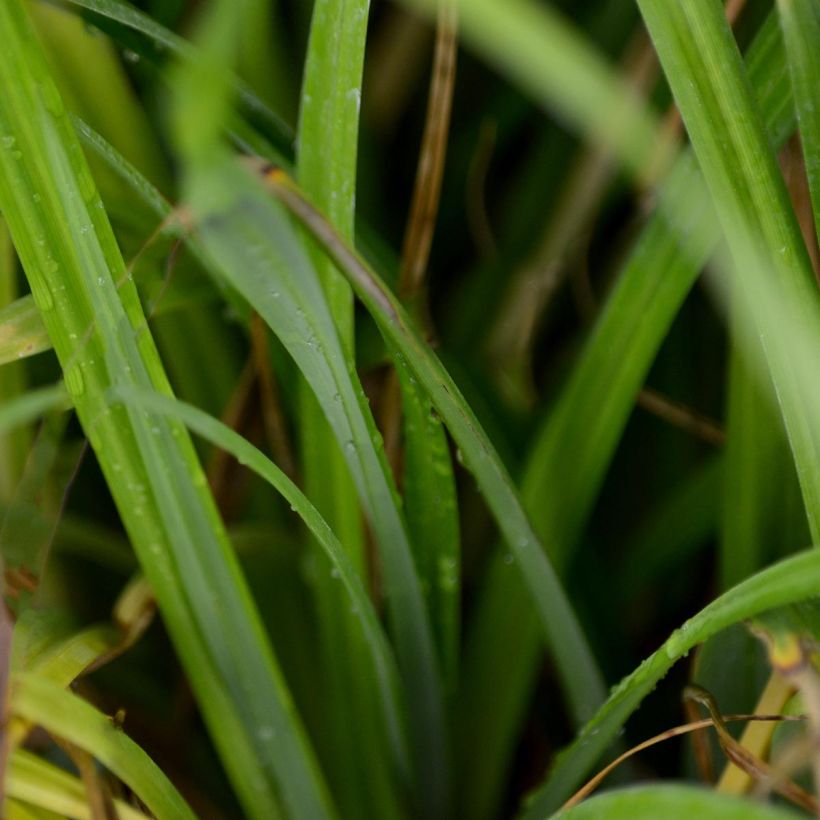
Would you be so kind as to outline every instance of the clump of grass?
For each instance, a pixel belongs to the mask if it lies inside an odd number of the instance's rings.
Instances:
[[[529,0],[408,0],[407,6],[336,0],[126,4],[120,0],[6,1],[0,12],[0,544],[5,579],[0,684],[7,715],[0,756],[5,817],[474,817],[602,813],[613,817],[794,815],[741,796],[757,788],[813,807],[812,785],[791,782],[800,767],[815,771],[820,702],[814,660],[820,559],[811,548],[820,519],[820,401],[813,372],[820,331],[816,276],[820,194],[819,15],[812,0],[719,3],[539,4]],[[586,798],[582,785],[608,762],[650,735],[668,739],[714,726],[719,749],[698,740],[695,755],[708,789],[674,783],[691,772],[674,750],[652,763],[659,782]],[[722,713],[774,717],[789,709],[806,714],[796,735],[772,719],[733,737]],[[710,717],[677,730],[684,690],[709,708]],[[732,760],[718,780],[715,753]]]

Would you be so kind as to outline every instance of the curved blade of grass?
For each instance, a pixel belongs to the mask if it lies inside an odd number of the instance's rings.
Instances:
[[[400,669],[405,685],[414,773],[420,780],[415,793],[437,812],[442,812],[447,791],[447,758],[443,700],[434,643],[398,499],[384,456],[382,444],[355,369],[346,352],[318,277],[303,243],[287,220],[283,207],[266,195],[259,182],[226,151],[221,142],[222,118],[230,109],[230,90],[224,68],[233,59],[237,45],[237,24],[244,5],[225,1],[215,4],[201,22],[198,38],[203,58],[178,68],[174,83],[173,134],[184,164],[184,198],[192,212],[201,240],[220,276],[238,290],[280,339],[313,390],[337,439],[333,446],[341,447],[381,552],[389,612]]]
[[[72,404],[63,383],[54,386],[30,390],[15,399],[3,403],[0,407],[0,434],[29,423],[46,413],[61,409],[66,410],[71,408]]]
[[[164,418],[108,406],[105,391],[116,382],[170,391],[139,305],[75,135],[18,0],[0,5],[0,31],[4,45],[0,59],[0,129],[6,138],[0,157],[0,202],[8,218],[14,241],[63,370],[68,388],[131,539],[156,594],[172,639],[185,667],[214,740],[248,814],[265,818],[278,811],[282,801],[297,815],[323,816],[332,813],[326,792],[215,507],[185,428]]]
[[[790,341],[772,322],[764,286],[775,284],[793,315],[791,321],[816,337],[820,334],[820,301],[810,262],[787,193],[761,119],[750,94],[741,59],[732,34],[718,6],[704,8],[687,0],[663,12],[652,0],[639,3],[685,123],[738,272],[742,305],[754,317],[783,415],[802,488],[813,540],[820,541],[820,430],[811,416],[812,402],[806,392]],[[754,350],[745,354],[754,360]]]
[[[24,296],[0,309],[0,365],[36,354],[50,348],[51,344],[37,308],[31,296]]]
[[[397,299],[371,269],[289,181],[282,181],[281,172],[274,172],[267,179],[275,193],[299,219],[336,263],[376,322],[389,345],[394,349],[399,365],[408,367],[424,389],[462,453],[463,459],[475,477],[500,528],[516,557],[537,609],[571,709],[578,718],[590,715],[603,698],[603,682],[585,638],[551,565],[533,530],[509,477],[494,448],[448,373],[422,337]]]
[[[0,501],[8,501],[13,493],[23,469],[31,441],[31,430],[19,430],[12,436],[0,434]],[[4,218],[0,214],[0,309],[5,309],[11,305],[18,296],[17,259],[9,232]],[[18,363],[10,366],[0,368],[0,403],[5,403],[24,393],[28,382],[24,367]],[[19,352],[14,341],[4,336],[3,323],[0,321],[0,337],[3,341],[1,346],[14,356]],[[11,350],[5,348],[6,342],[10,342]]]
[[[820,8],[814,0],[778,0],[777,5],[785,42],[807,176],[814,215],[815,233],[820,238],[820,108],[817,97],[820,86]]]
[[[207,171],[189,181],[188,201],[197,208],[207,199],[202,186],[217,188],[236,199],[232,208],[221,204],[218,210],[197,214],[198,237],[212,258],[210,267],[246,297],[286,347],[314,391],[342,449],[364,507],[375,532],[384,563],[387,599],[399,662],[406,689],[414,756],[426,758],[421,770],[431,768],[431,758],[442,762],[437,774],[444,774],[443,704],[432,635],[405,528],[385,461],[381,440],[354,369],[348,363],[317,278],[304,249],[282,209],[235,161],[226,158],[221,165],[212,161]]]
[[[347,601],[347,611],[352,611],[366,638],[372,664],[377,673],[386,721],[391,733],[397,759],[407,761],[407,752],[402,704],[402,697],[394,655],[356,569],[339,540],[311,502],[279,468],[257,448],[229,427],[206,413],[190,405],[160,394],[119,387],[111,391],[111,399],[128,403],[142,409],[170,416],[182,422],[191,430],[232,455],[276,489],[303,521],[327,555],[333,567],[333,577],[338,578],[345,590]]]
[[[112,723],[109,718],[84,701],[34,672],[15,675],[12,681],[9,706],[12,715],[21,717],[74,744],[90,753],[132,790],[156,817],[172,819],[195,818],[194,814],[170,782],[145,752]]]
[[[584,775],[607,747],[618,730],[674,664],[696,646],[728,626],[771,609],[815,596],[820,582],[820,551],[811,549],[769,567],[723,594],[680,627],[661,647],[615,687],[605,705],[583,729],[575,741],[558,755],[546,784],[536,792],[528,802],[524,816],[529,819],[542,818],[557,810],[572,793]]]
[[[160,194],[142,175],[120,156],[116,150],[84,123],[75,120],[78,131],[85,143],[95,151],[118,172],[147,205],[149,205],[160,218],[167,219],[172,213],[171,207]],[[452,589],[451,578],[454,571],[449,549],[434,553],[441,557],[441,564],[438,570],[441,590]],[[187,245],[204,267],[208,268],[214,264],[194,232],[183,236]],[[453,592],[446,594],[453,600],[441,608],[445,611],[450,612],[457,604],[457,595]],[[223,280],[217,268],[212,268],[212,274],[221,284]],[[442,500],[442,505],[447,508],[446,495],[440,492],[436,496]],[[446,510],[435,510],[433,517],[446,514]],[[178,227],[169,224],[168,231],[178,231]],[[425,423],[434,423],[427,412]],[[409,507],[415,502],[409,497],[406,502]],[[454,548],[457,549],[457,536],[453,535]],[[436,527],[436,539],[443,532]],[[457,528],[457,521],[446,526]],[[437,473],[437,481],[443,480],[441,474]],[[245,312],[244,303],[239,312]],[[447,513],[448,520],[454,518]],[[427,444],[434,440],[429,438]]]
[[[196,48],[189,42],[155,21],[151,17],[135,7],[121,0],[59,0],[65,5],[81,8],[140,33],[154,43],[159,51],[169,53],[180,59],[191,61],[197,58]],[[277,138],[277,147],[286,151],[293,141],[293,130],[274,112],[242,81],[233,76],[229,79],[245,113],[265,124]],[[135,48],[140,54],[138,43],[129,42],[128,47]],[[142,52],[147,57],[151,57],[148,53]],[[116,34],[116,28],[111,33]]]
[[[761,121],[752,101],[736,44],[719,7],[683,0],[673,6],[642,0],[640,6],[678,102],[737,267],[743,288],[739,314],[751,313],[764,347],[797,467],[812,536],[815,540],[820,514],[819,462],[820,434],[811,412],[819,405],[811,377],[811,353],[820,335],[817,293],[809,261]],[[537,805],[543,810],[545,801],[556,798],[562,782],[584,755],[577,747],[587,736],[587,729],[556,765]],[[746,355],[754,362],[754,348],[746,346]],[[600,714],[612,715],[608,706]]]
[[[686,820],[694,816],[710,817],[716,820],[795,820],[802,815],[794,811],[769,805],[750,799],[745,799],[719,793],[708,789],[682,785],[660,784],[620,789],[588,800],[562,814],[568,820],[588,820],[605,817],[609,820],[654,820],[661,817],[671,820]]]
[[[349,239],[354,232],[357,158],[362,72],[370,0],[317,0],[313,5],[301,92],[295,172],[303,185],[321,203],[338,230]],[[366,653],[342,593],[323,560],[310,579],[318,615],[324,686],[323,701],[326,705],[319,748],[330,759],[329,772],[343,814],[362,812],[385,815],[378,797],[391,789],[384,751],[379,742],[379,727],[367,716],[375,693],[372,679],[360,672]],[[339,538],[361,577],[366,577],[367,563],[364,524],[355,486],[341,448],[309,383],[302,379],[299,386],[299,437],[305,490]],[[353,296],[346,282],[321,253],[311,247],[311,260],[320,280],[349,365],[355,366]]]
[[[89,818],[89,811],[84,784],[78,778],[24,750],[16,750],[10,757],[6,778],[6,795],[70,818]],[[147,816],[121,800],[114,800],[117,816],[121,820],[146,820]]]
[[[66,688],[85,672],[93,663],[116,647],[121,638],[121,632],[111,624],[98,624],[76,632],[66,632],[66,623],[48,613],[44,614],[35,610],[30,609],[25,611],[15,625],[12,665],[13,672],[35,673],[62,688]],[[18,716],[11,718],[7,727],[10,747],[14,749],[24,740],[32,724]]]
[[[534,436],[520,486],[524,504],[560,573],[567,566],[582,528],[589,515],[632,409],[637,393],[674,318],[718,240],[717,221],[693,156],[688,152],[679,158],[663,187],[662,200],[675,204],[672,210],[659,209],[645,226],[556,402]],[[500,798],[503,776],[537,670],[540,627],[517,574],[505,564],[503,552],[497,554],[476,606],[477,615],[469,635],[464,665],[464,706],[459,731],[466,748],[480,747],[485,751],[469,764],[467,795],[475,792],[476,804],[487,817]],[[749,79],[755,89],[774,144],[781,145],[795,125],[782,40],[773,14],[761,29],[748,53]],[[492,674],[502,653],[505,658],[505,676],[497,681]]]
[[[447,691],[453,695],[456,690],[459,663],[460,575],[461,566],[459,520],[455,479],[449,445],[445,429],[426,395],[419,387],[412,373],[405,367],[397,366],[396,371],[401,386],[402,418],[405,445],[403,483],[405,509],[420,576],[426,593]]]

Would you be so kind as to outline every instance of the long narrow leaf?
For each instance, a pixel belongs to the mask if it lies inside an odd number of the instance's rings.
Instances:
[[[424,389],[461,450],[465,462],[474,474],[499,525],[518,562],[540,616],[549,646],[555,658],[566,696],[577,717],[590,716],[602,698],[603,684],[581,628],[525,513],[511,481],[495,450],[449,374],[423,339],[400,303],[373,271],[341,238],[331,226],[290,182],[275,171],[267,177],[273,189],[335,261],[375,320],[385,338],[394,350],[400,365],[408,367]]]
[[[212,161],[205,175],[192,179],[188,199],[198,209],[206,199],[206,190],[218,188],[234,199],[232,204],[210,212],[197,211],[198,236],[211,257],[211,267],[249,300],[286,347],[313,389],[343,451],[361,499],[376,534],[384,563],[387,598],[401,672],[405,682],[416,765],[444,777],[443,702],[432,634],[406,532],[386,465],[381,441],[357,376],[348,364],[319,283],[301,243],[279,205],[231,159],[221,164]],[[428,763],[433,758],[442,762],[440,767]],[[442,783],[428,785],[442,790]]]
[[[789,67],[800,131],[800,136],[813,210],[816,236],[820,238],[820,109],[817,98],[820,81],[820,8],[814,0],[778,0],[779,15],[787,50]]]
[[[50,343],[37,308],[31,296],[25,296],[0,309],[0,365],[36,354],[50,348]]]
[[[108,717],[97,711],[89,704],[35,673],[16,675],[12,682],[10,709],[12,714],[22,717],[89,752],[134,791],[141,801],[159,818],[171,820],[194,819],[195,815],[165,776],[148,755],[112,723]]]
[[[533,437],[521,484],[526,509],[560,571],[569,563],[579,536],[590,513],[633,407],[638,392],[673,320],[718,240],[716,219],[693,156],[689,152],[679,159],[664,185],[662,199],[674,204],[673,209],[656,211],[636,242],[598,319],[557,400]],[[490,813],[500,794],[502,774],[537,673],[539,630],[536,615],[523,593],[522,583],[500,554],[496,556],[476,607],[477,615],[468,641],[465,678],[466,691],[460,731],[468,748],[480,745],[486,752],[469,768],[469,787],[482,811]],[[771,15],[757,36],[747,58],[750,77],[774,143],[782,145],[795,123],[782,43],[776,19]],[[502,651],[506,658],[504,679],[490,686],[486,685]]]
[[[108,404],[104,392],[115,382],[170,391],[132,286],[75,135],[19,0],[1,4],[0,29],[4,45],[0,59],[0,126],[5,137],[0,159],[0,200],[31,287],[64,372],[66,384],[132,540],[156,594],[165,619],[227,769],[250,815],[269,817],[284,801],[295,814],[330,814],[328,798],[231,549],[184,426]]]
[[[126,402],[140,408],[178,419],[190,429],[231,454],[240,462],[255,472],[278,491],[300,517],[327,555],[333,567],[333,577],[340,581],[346,592],[348,611],[352,611],[366,637],[373,665],[378,675],[387,723],[391,730],[397,758],[406,760],[407,754],[401,691],[394,657],[374,609],[355,568],[338,539],[310,501],[282,471],[256,447],[227,426],[195,407],[159,394],[116,387],[111,394],[112,399]]]
[[[349,239],[354,233],[357,162],[362,73],[370,0],[317,0],[313,5],[301,93],[295,173],[311,195],[321,202],[337,228]],[[360,672],[364,655],[359,632],[353,623],[345,600],[322,560],[311,578],[318,616],[321,657],[325,668],[323,702],[326,707],[320,747],[331,760],[330,775],[344,813],[386,813],[382,796],[391,790],[378,726],[369,717],[373,680]],[[362,578],[367,570],[364,523],[354,484],[342,450],[308,381],[301,381],[299,391],[300,419],[299,434],[305,490],[338,536]],[[355,363],[353,296],[347,283],[320,252],[312,249],[312,257],[349,364]],[[421,786],[420,793],[434,800],[434,792]]]
[[[607,746],[628,717],[654,688],[677,660],[683,657],[693,648],[728,626],[773,608],[815,596],[820,581],[820,551],[812,549],[769,567],[723,594],[680,627],[664,644],[613,690],[606,704],[584,728],[572,745],[558,755],[548,781],[528,802],[525,817],[530,820],[547,816],[558,809],[578,785],[580,780]]]
[[[569,820],[588,820],[605,817],[609,820],[652,820],[662,817],[666,820],[685,820],[694,816],[703,816],[720,820],[795,820],[802,815],[785,808],[771,806],[748,799],[743,799],[702,788],[665,784],[622,789],[589,800],[561,815]]]

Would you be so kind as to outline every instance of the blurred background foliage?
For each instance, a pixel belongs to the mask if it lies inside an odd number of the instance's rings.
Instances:
[[[622,421],[614,414],[606,423],[616,447],[602,450],[578,500],[560,470],[574,453],[550,451],[559,474],[527,480],[533,458],[599,318],[653,213],[653,189],[626,176],[611,158],[540,108],[469,49],[460,49],[442,187],[429,264],[428,306],[433,343],[538,519],[539,493],[549,492],[559,511],[560,574],[608,683],[627,675],[683,621],[747,575],[811,543],[788,445],[777,412],[731,377],[727,321],[709,290],[697,282],[677,309],[647,372]],[[155,237],[159,219],[93,151],[86,154],[177,396],[227,421],[302,483],[308,471],[301,427],[306,413],[297,370],[279,341],[249,319],[247,308],[205,276],[199,258],[172,236]],[[511,815],[574,733],[551,663],[524,627],[519,649],[515,622],[500,630],[495,647],[484,639],[492,575],[514,560],[503,547],[483,497],[452,447],[460,529],[459,674],[447,692],[459,815],[472,818]],[[209,481],[293,696],[343,816],[405,816],[410,804],[385,774],[351,786],[352,770],[379,756],[356,749],[376,734],[358,724],[345,742],[329,739],[327,703],[340,696],[327,672],[327,616],[316,593],[323,564],[289,508],[250,473],[205,443],[197,443]],[[66,632],[107,620],[137,565],[102,474],[75,418],[7,431],[0,442],[1,543],[37,538],[50,546],[36,610],[55,614]],[[173,49],[94,11],[94,3],[28,2],[29,11],[67,107],[120,152],[171,204],[180,201],[180,164],[167,122],[171,103],[166,77]],[[395,288],[425,122],[435,26],[403,5],[372,0],[367,28],[356,173],[355,235],[358,248]],[[123,710],[126,729],[202,817],[236,817],[241,812],[162,621],[158,617],[125,653],[78,681],[75,689],[109,716]],[[237,74],[271,113],[250,105],[235,137],[244,146],[255,132],[289,165],[299,152],[298,116],[312,11],[309,0],[264,0],[238,20]],[[628,724],[622,747],[683,721],[681,691],[692,676],[714,693],[724,712],[751,712],[769,673],[764,651],[742,628],[719,634],[694,660],[678,664]],[[639,91],[683,141],[670,96],[635,5],[614,0],[550,3]],[[386,418],[388,355],[371,317],[355,307],[355,363],[378,422]],[[58,379],[60,368],[50,351],[0,368],[0,397],[5,400]],[[170,32],[190,37],[207,4],[191,0],[144,0],[133,4]],[[673,739],[636,763],[631,775],[676,778],[694,773],[684,741]],[[799,217],[808,209],[798,143],[786,140],[779,156]],[[770,1],[747,0],[734,26],[740,49],[746,51],[773,10]],[[9,304],[27,289],[7,239],[3,248],[0,301]],[[739,521],[729,501],[742,481],[757,481],[760,502]],[[380,609],[379,572],[370,533],[363,531],[364,576]],[[51,441],[29,501],[19,479]],[[29,746],[62,765],[66,752],[35,732]],[[610,388],[604,371],[583,412],[594,416]],[[757,551],[743,557],[720,546],[730,539],[754,540]],[[481,733],[498,717],[500,729],[485,744]],[[23,595],[7,574],[7,595]],[[635,312],[623,322],[651,321]],[[272,434],[270,396],[277,400]],[[754,419],[737,410],[757,406]]]

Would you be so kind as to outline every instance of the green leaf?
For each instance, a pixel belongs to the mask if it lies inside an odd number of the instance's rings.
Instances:
[[[784,808],[764,804],[750,798],[742,798],[718,793],[712,790],[690,786],[662,784],[616,790],[600,796],[594,797],[560,815],[568,820],[592,820],[597,817],[609,820],[654,820],[661,817],[671,820],[685,820],[694,816],[702,816],[722,820],[795,820],[803,815]]]
[[[632,87],[607,65],[605,60],[552,7],[526,0],[505,0],[504,4],[490,0],[458,0],[459,25],[463,39],[499,69],[569,125],[586,133],[591,141],[613,152],[634,175],[641,179],[648,170],[646,160],[655,155],[665,142],[654,117]],[[436,0],[404,0],[408,4],[433,13],[437,5]]]
[[[85,10],[99,16],[98,21],[111,21],[143,35],[151,41],[160,53],[167,52],[180,59],[190,62],[198,60],[200,56],[193,45],[158,23],[148,15],[122,0],[60,0],[66,5]],[[279,150],[275,151],[276,158],[286,162],[293,136],[290,127],[274,112],[245,84],[232,75],[225,78],[237,94],[245,114],[251,118],[261,121],[275,138]],[[138,40],[127,42],[129,47],[141,48]],[[116,26],[107,30],[116,38],[118,31]],[[148,51],[142,49],[141,54],[147,57],[151,56]]]
[[[147,754],[112,723],[110,719],[76,696],[65,691],[59,686],[36,674],[27,673],[14,676],[11,683],[10,708],[12,714],[23,718],[72,743],[91,754],[130,788],[157,818],[172,820],[196,817],[170,782]]]
[[[820,237],[820,108],[817,101],[818,89],[820,85],[820,55],[817,45],[820,40],[820,9],[814,0],[778,0],[777,5],[785,42],[803,153],[813,210],[816,236]]]
[[[112,391],[112,399],[125,402],[139,408],[166,415],[179,420],[196,433],[232,455],[242,464],[255,472],[281,494],[303,521],[326,554],[333,568],[333,577],[344,587],[348,613],[352,611],[365,637],[370,655],[370,660],[378,678],[386,723],[390,730],[396,758],[406,762],[407,754],[401,687],[398,679],[395,658],[371,602],[366,593],[356,569],[334,533],[309,500],[283,472],[256,447],[227,426],[195,407],[159,394],[119,387]]]
[[[24,750],[17,750],[11,755],[6,776],[5,786],[7,796],[18,799],[32,805],[58,813],[61,817],[78,818],[87,818],[89,810],[84,785],[78,778]],[[117,815],[122,820],[145,820],[146,815],[130,806],[122,800],[115,800]]]
[[[582,730],[574,742],[557,756],[546,783],[528,801],[525,817],[530,820],[543,817],[557,810],[571,795],[590,768],[609,745],[619,729],[678,659],[719,631],[735,623],[775,608],[815,596],[820,582],[820,551],[812,549],[770,566],[721,595],[675,631],[663,645],[615,687],[605,705]]]
[[[24,296],[0,309],[0,365],[36,354],[50,348],[51,344],[37,308],[31,296]]]
[[[813,540],[820,541],[820,429],[812,417],[813,402],[796,351],[811,339],[820,339],[820,301],[814,276],[764,124],[748,88],[742,60],[721,7],[689,0],[664,8],[654,0],[641,0],[640,6],[686,126],[735,264],[743,311],[752,316],[764,350],[797,467]],[[790,338],[772,318],[787,320],[799,329],[800,339]],[[744,353],[751,362],[757,360],[756,347],[746,346]],[[771,310],[772,298],[783,310]]]
[[[388,472],[381,441],[357,375],[347,361],[317,276],[283,209],[232,159],[225,158],[221,163],[213,162],[190,180],[187,198],[196,215],[200,240],[212,258],[210,269],[221,275],[252,304],[287,349],[313,389],[341,447],[382,553],[386,584],[386,595],[400,668],[405,683],[416,768],[443,777],[445,749],[442,694],[432,634],[396,493]],[[224,198],[217,207],[207,201],[208,194]],[[427,784],[435,795],[444,784]]]
[[[14,428],[27,424],[48,412],[61,409],[65,410],[70,408],[71,404],[65,388],[62,383],[55,386],[28,391],[17,398],[3,403],[0,407],[0,433],[4,433]]]
[[[557,399],[532,439],[521,483],[524,504],[560,573],[569,562],[578,538],[591,511],[634,404],[637,393],[674,318],[718,240],[719,233],[709,197],[691,151],[681,156],[663,184],[662,198],[671,208],[655,210],[621,269],[619,277]],[[504,764],[510,755],[537,669],[540,633],[536,617],[518,577],[505,562],[504,551],[497,552],[476,607],[477,616],[468,638],[464,680],[466,688],[460,731],[467,748],[481,747],[484,751],[464,775],[485,817],[500,797]],[[775,144],[782,145],[793,127],[794,117],[780,31],[772,14],[758,34],[747,56],[749,75]],[[492,673],[502,652],[505,658],[505,676],[497,681]],[[518,46],[512,40],[506,46],[512,51]],[[541,77],[533,71],[532,83]]]
[[[301,182],[326,209],[330,219],[345,236],[352,237],[354,231],[360,100],[369,0],[317,0],[313,5],[301,93],[298,130],[296,173]],[[389,814],[390,793],[396,790],[386,763],[378,725],[369,717],[371,701],[375,695],[373,680],[360,672],[366,654],[347,604],[321,556],[310,580],[319,619],[319,637],[324,674],[323,702],[326,706],[319,746],[329,761],[330,776],[343,813]],[[356,489],[343,452],[308,381],[301,380],[298,391],[300,424],[298,430],[305,490],[336,533],[361,577],[367,577],[367,550],[363,520]],[[353,296],[347,283],[322,254],[313,248],[311,256],[350,367],[355,365]],[[416,790],[428,801],[443,800],[427,785]],[[420,758],[418,764],[437,766],[443,761]],[[431,815],[441,810],[427,803]],[[436,779],[419,774],[431,785]]]
[[[421,335],[405,310],[383,282],[293,185],[286,181],[277,183],[274,177],[272,183],[276,192],[336,263],[376,322],[399,366],[408,368],[427,394],[461,452],[464,462],[474,475],[499,526],[515,556],[537,609],[567,697],[576,717],[590,715],[602,697],[603,685],[592,655],[570,605],[522,507],[511,480],[492,445],[449,374]]]
[[[461,601],[461,566],[459,520],[455,479],[446,431],[432,405],[407,367],[398,366],[396,371],[400,382],[404,439],[403,478],[405,509],[419,572],[428,602],[446,687],[451,694],[456,692],[459,658],[459,628]]]
[[[5,136],[0,158],[0,200],[36,302],[64,372],[66,384],[135,549],[157,597],[165,621],[234,786],[250,816],[270,817],[284,802],[294,814],[331,814],[326,791],[220,520],[185,428],[166,419],[110,406],[105,393],[114,382],[171,392],[145,321],[134,286],[130,281],[74,132],[19,0],[0,7],[0,32],[4,45],[0,59],[0,131]]]

